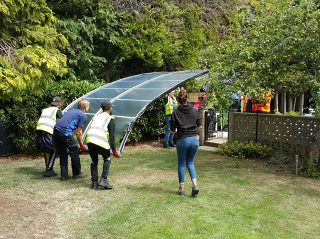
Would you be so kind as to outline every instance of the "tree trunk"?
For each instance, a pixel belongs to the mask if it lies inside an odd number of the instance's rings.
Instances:
[[[296,103],[297,97],[294,97],[293,102],[293,111],[296,111]]]
[[[274,104],[274,110],[275,114],[277,112],[279,112],[279,102],[278,98],[279,96],[278,92],[275,93]]]
[[[288,95],[287,108],[288,112],[294,111],[293,108],[293,97],[290,95]]]
[[[303,115],[303,111],[304,101],[304,93],[302,93],[299,98],[298,108],[298,112],[299,111],[301,115]]]
[[[286,107],[286,92],[283,92],[282,95],[282,114],[285,114],[287,112]]]

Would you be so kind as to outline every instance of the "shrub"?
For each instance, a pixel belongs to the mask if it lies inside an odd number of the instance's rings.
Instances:
[[[146,111],[138,120],[134,126],[133,130],[130,135],[128,141],[129,142],[133,143],[137,142],[143,138],[146,139],[156,139],[164,134],[164,123],[165,119],[164,108],[165,103],[164,102],[164,98],[160,98],[151,104]]]
[[[36,151],[35,139],[36,133],[36,124],[43,108],[45,108],[50,104],[53,96],[61,96],[64,102],[64,107],[88,92],[100,87],[103,83],[92,83],[85,81],[67,80],[69,81],[60,81],[51,83],[48,87],[46,92],[40,97],[36,95],[29,89],[24,92],[23,100],[19,102],[15,102],[5,103],[6,107],[2,110],[0,110],[0,119],[12,122],[14,127],[13,140],[17,148],[20,152],[31,153],[35,153]],[[164,124],[164,99],[162,98],[154,102],[148,109],[139,119],[135,125],[133,130],[129,138],[128,142],[137,142],[143,138],[146,139],[155,139],[162,136]]]
[[[251,142],[227,141],[229,142],[223,144],[219,146],[219,153],[223,155],[234,157],[245,158],[266,158],[271,156],[272,150],[272,149],[266,146],[257,143]]]
[[[86,81],[78,81],[73,80],[69,81],[61,81],[53,83],[49,85],[46,92],[40,97],[35,95],[31,89],[25,91],[21,102],[12,102],[6,105],[3,111],[2,115],[6,115],[6,119],[12,122],[14,127],[13,140],[18,150],[22,152],[33,153],[36,151],[35,143],[36,129],[36,125],[41,113],[42,108],[47,108],[54,96],[61,96],[65,103],[65,106],[72,102],[72,101],[90,91],[98,87],[103,83],[90,83]]]
[[[305,159],[300,162],[301,165],[299,169],[299,173],[303,176],[307,177],[318,178],[320,177],[320,162],[318,161],[314,161],[313,159],[309,158],[303,158],[301,159]]]
[[[7,115],[4,110],[0,109],[0,122],[5,122],[9,121],[9,119]]]
[[[287,112],[283,115],[288,116],[301,116],[300,112],[290,111],[288,112]]]

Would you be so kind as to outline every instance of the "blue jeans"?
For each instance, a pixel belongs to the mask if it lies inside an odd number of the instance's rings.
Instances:
[[[179,183],[184,185],[185,170],[185,166],[187,166],[191,180],[196,180],[196,169],[194,164],[196,152],[197,152],[199,145],[199,137],[197,136],[190,136],[192,137],[188,137],[177,139],[176,143],[176,147],[178,158],[178,171]]]
[[[166,125],[165,132],[164,145],[166,146],[173,145],[173,134],[171,132],[170,125],[171,125],[170,123],[171,119],[171,115],[166,115],[165,117]]]

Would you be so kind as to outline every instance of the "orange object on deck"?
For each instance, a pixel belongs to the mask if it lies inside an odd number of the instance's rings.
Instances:
[[[266,99],[266,103],[261,103],[255,98],[252,99],[252,112],[257,112],[268,113],[270,112],[271,100],[271,95],[269,94],[267,95],[262,95],[259,97],[265,101]]]

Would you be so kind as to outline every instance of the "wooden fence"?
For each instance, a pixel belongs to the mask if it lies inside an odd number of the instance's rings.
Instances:
[[[320,132],[320,119],[313,117],[298,117],[277,115],[258,113],[243,113],[231,111],[229,114],[229,140],[248,141],[254,141],[268,146],[279,152],[285,152],[291,154],[297,154],[305,157],[309,157],[311,152],[314,148],[316,135]]]

